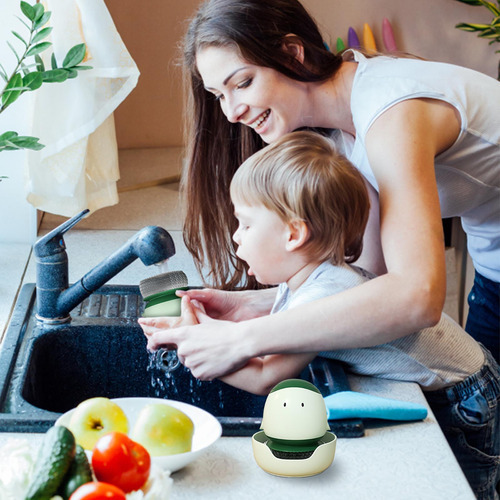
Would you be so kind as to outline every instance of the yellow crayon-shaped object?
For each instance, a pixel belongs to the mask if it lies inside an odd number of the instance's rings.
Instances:
[[[377,49],[374,37],[372,31],[370,27],[367,23],[364,23],[363,32],[363,43],[364,49],[368,52],[377,52]]]

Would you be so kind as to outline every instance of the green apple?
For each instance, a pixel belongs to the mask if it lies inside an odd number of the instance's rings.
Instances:
[[[158,456],[178,454],[190,451],[192,446],[192,439],[194,431],[194,425],[192,421],[184,412],[170,405],[161,403],[152,403],[144,407],[140,412],[130,435],[131,439],[141,444],[147,449],[151,456]]]
[[[115,431],[126,433],[128,432],[128,420],[126,415],[119,405],[107,398],[103,397],[94,397],[81,402],[74,410],[71,416],[70,421],[68,426],[75,436],[76,442],[86,450],[92,450],[101,436],[110,432]]]

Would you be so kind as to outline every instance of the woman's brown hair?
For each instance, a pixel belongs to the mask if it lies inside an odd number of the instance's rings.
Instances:
[[[187,164],[182,177],[182,190],[185,206],[184,240],[201,274],[204,267],[208,268],[209,285],[226,289],[257,287],[253,277],[248,277],[240,261],[236,258],[235,245],[231,237],[236,227],[229,195],[229,188],[232,177],[240,164],[265,145],[261,138],[250,128],[238,123],[229,123],[214,96],[205,89],[196,65],[196,55],[200,49],[210,46],[234,48],[244,60],[256,65],[275,69],[290,78],[300,81],[323,81],[335,74],[342,62],[341,57],[328,51],[316,23],[297,0],[208,0],[202,4],[191,21],[184,40],[184,59],[185,77],[188,88],[187,131]],[[304,48],[304,65],[282,48],[284,38],[291,33]]]

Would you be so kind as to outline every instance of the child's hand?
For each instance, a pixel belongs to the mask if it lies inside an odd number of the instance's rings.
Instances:
[[[203,306],[198,302],[190,299],[188,295],[182,296],[181,305],[181,315],[178,319],[179,321],[175,325],[175,327],[182,326],[186,326],[198,324],[199,322],[197,318],[197,312],[204,312]]]
[[[159,331],[166,330],[183,326],[189,326],[198,324],[200,322],[197,317],[196,313],[204,314],[204,309],[201,303],[195,300],[192,301],[189,296],[183,296],[181,303],[181,316],[139,318],[138,322],[149,341],[152,335]]]

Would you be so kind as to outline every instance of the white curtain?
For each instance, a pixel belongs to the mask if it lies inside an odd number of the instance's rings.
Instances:
[[[32,135],[37,136],[46,147],[40,151],[29,153],[26,183],[28,201],[37,209],[69,217],[86,208],[92,211],[118,203],[116,182],[119,178],[118,157],[113,112],[135,87],[139,76],[138,68],[123,43],[103,0],[44,0],[44,6],[53,13],[48,24],[54,28],[51,34],[54,52],[59,66],[67,52],[72,46],[84,42],[87,48],[87,56],[82,64],[93,66],[92,70],[80,71],[77,78],[60,83],[47,83],[35,92],[32,121],[33,125]],[[50,48],[44,58],[48,69]]]

